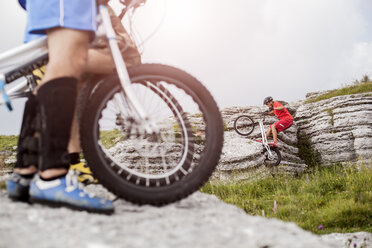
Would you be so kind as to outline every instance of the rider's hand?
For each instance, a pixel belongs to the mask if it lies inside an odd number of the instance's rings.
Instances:
[[[269,108],[269,110],[264,111],[263,114],[268,115],[274,110],[273,108]]]

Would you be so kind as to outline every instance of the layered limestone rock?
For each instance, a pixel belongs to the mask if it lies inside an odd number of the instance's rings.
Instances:
[[[255,139],[261,139],[261,132],[258,124],[255,127],[253,133],[246,137],[242,136],[235,132],[234,127],[234,122],[237,117],[241,115],[248,115],[256,122],[262,117],[262,113],[268,108],[255,106],[250,106],[246,107],[232,107],[221,110],[225,125],[225,135],[223,151],[215,176],[220,179],[229,179],[232,177],[239,179],[245,179],[251,177],[257,177],[258,174],[263,175],[270,172],[273,168],[267,166],[264,161],[266,157],[262,154],[263,148],[262,144],[255,142]],[[298,157],[297,138],[297,124],[278,134],[278,143],[282,158],[280,167],[287,171],[292,173],[297,172],[301,172],[308,166]],[[274,117],[270,116],[266,116],[264,122],[265,132],[269,125],[278,120]],[[296,110],[292,107],[285,105],[293,115]]]
[[[350,162],[355,161],[370,162],[372,157],[372,93],[365,93],[363,94],[358,94],[334,97],[333,98],[312,103],[305,103],[300,105],[297,110],[295,117],[295,121],[299,129],[299,135],[306,136],[309,140],[313,148],[319,152],[321,156],[321,163],[326,164]],[[313,97],[313,95],[308,96]]]
[[[278,135],[280,151],[282,155],[282,160],[280,167],[291,173],[304,171],[308,166],[299,158],[298,137],[308,139],[313,150],[320,155],[320,164],[328,164],[354,162],[371,163],[372,159],[372,93],[363,93],[336,97],[312,103],[301,101],[291,105],[283,103],[295,118],[293,126]],[[260,130],[257,124],[253,133],[247,137],[240,136],[233,130],[234,120],[239,116],[244,114],[250,116],[255,122],[261,117],[261,113],[267,109],[264,107],[252,106],[250,107],[230,107],[221,111],[225,124],[225,139],[223,151],[219,165],[215,174],[219,178],[229,179],[232,175],[236,178],[256,177],[268,172],[264,162],[265,158],[262,153],[262,145],[253,140],[261,138]],[[266,117],[264,124],[266,128],[277,120],[275,117]],[[307,99],[317,97],[325,92],[316,92],[307,95]]]
[[[302,101],[290,104],[282,102],[295,118],[293,126],[278,135],[278,144],[282,157],[282,161],[279,167],[291,173],[303,172],[308,166],[299,158],[298,137],[307,137],[313,149],[319,152],[321,159],[320,164],[326,164],[352,162],[359,161],[368,163],[372,162],[372,93],[365,93],[337,97],[312,103],[306,103]],[[249,106],[245,107],[232,107],[221,110],[225,126],[224,145],[220,161],[214,176],[221,179],[238,178],[256,177],[270,172],[274,169],[265,165],[265,157],[262,153],[263,149],[262,145],[254,140],[262,138],[258,124],[248,137],[243,137],[236,133],[233,127],[235,119],[241,115],[248,115],[256,122],[262,117],[261,113],[267,109],[266,107]],[[15,161],[15,146],[11,152],[0,154],[0,165],[11,166]],[[205,129],[199,116],[190,116],[190,122],[201,131]],[[267,116],[264,121],[265,129],[271,124],[277,121],[276,117]],[[316,92],[307,94],[307,99],[317,97],[325,92]]]

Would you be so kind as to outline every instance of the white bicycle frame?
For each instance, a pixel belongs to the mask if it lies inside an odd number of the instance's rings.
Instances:
[[[274,158],[274,156],[272,152],[268,143],[264,127],[263,120],[264,119],[261,119],[258,121],[260,128],[262,140],[262,144],[264,147],[268,152],[268,158],[270,159]]]
[[[14,71],[26,64],[31,63],[39,58],[48,54],[46,36],[39,39],[28,43],[12,49],[4,53],[0,54],[0,91],[1,95],[0,100],[0,105],[7,104],[8,110],[12,110],[10,102],[11,99],[17,98],[19,94],[31,89],[26,78],[19,83],[15,83],[14,81],[19,78],[18,75],[12,76],[8,76]]]
[[[46,36],[39,39],[22,45],[0,54],[0,105],[6,104],[10,112],[12,110],[11,99],[17,98],[23,93],[32,89],[24,75],[18,68],[22,68],[25,66],[30,65],[39,59],[48,55],[47,42]],[[148,133],[152,133],[156,131],[156,128],[154,124],[150,122],[147,115],[139,103],[132,89],[129,75],[125,63],[118,46],[115,32],[113,29],[108,11],[106,6],[100,3],[99,8],[99,13],[102,19],[102,23],[104,34],[107,38],[123,92],[123,97],[125,100],[136,123],[141,125]],[[17,83],[15,82],[19,77],[24,79]],[[103,34],[97,33],[98,36]],[[36,67],[32,69],[38,69]]]

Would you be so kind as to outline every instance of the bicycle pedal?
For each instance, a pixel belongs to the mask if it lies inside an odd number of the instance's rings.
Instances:
[[[98,182],[99,181],[92,176],[92,175],[85,174],[81,174],[79,175],[78,176],[78,181],[86,185],[91,184],[97,184]]]
[[[278,148],[279,146],[275,143],[269,143],[267,144],[271,147],[275,147]]]

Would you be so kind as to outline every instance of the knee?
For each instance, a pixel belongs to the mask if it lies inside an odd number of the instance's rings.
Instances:
[[[78,53],[80,54],[79,56],[75,56],[71,61],[71,67],[74,68],[75,68],[75,72],[79,75],[85,71],[85,68],[87,64],[87,53],[82,52]]]
[[[88,51],[84,48],[86,47],[79,47],[78,49],[72,50],[71,50],[65,58],[65,60],[68,60],[68,63],[67,63],[71,69],[81,73],[82,72],[84,71],[88,60]]]
[[[76,78],[80,78],[80,75],[84,72],[87,62],[87,53],[83,50],[79,51],[76,51],[76,53],[70,53],[68,52],[62,56],[58,57],[55,57],[49,61],[47,68],[47,72],[51,72],[53,75],[58,76],[71,76]]]

